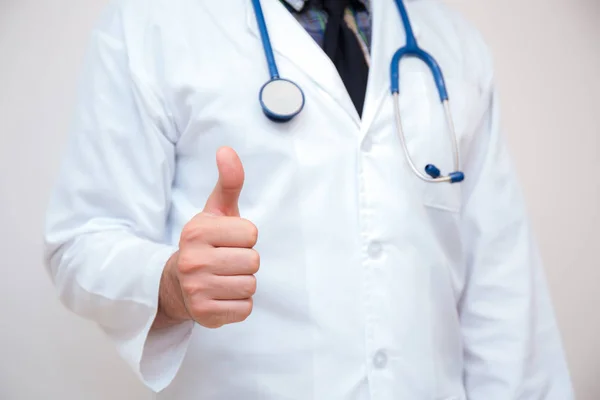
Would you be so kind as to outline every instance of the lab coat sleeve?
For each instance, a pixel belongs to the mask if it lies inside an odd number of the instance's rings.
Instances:
[[[169,137],[171,119],[161,101],[157,90],[135,71],[131,70],[118,6],[113,4],[104,14],[92,35],[80,83],[74,123],[58,179],[49,204],[45,229],[46,265],[61,300],[73,312],[98,324],[115,345],[119,353],[146,385],[154,391],[160,391],[172,381],[184,357],[193,327],[190,322],[158,332],[150,329],[157,311],[160,278],[166,261],[178,248],[168,240],[166,231],[174,170],[174,143]]]
[[[527,215],[525,202],[501,131],[498,95],[490,82],[485,97],[485,114],[478,133],[478,141],[466,168],[469,179],[465,182],[465,203],[462,218],[463,237],[467,268],[466,285],[461,302],[460,313],[465,353],[464,381],[468,400],[568,400],[573,398],[570,379],[540,257]]]

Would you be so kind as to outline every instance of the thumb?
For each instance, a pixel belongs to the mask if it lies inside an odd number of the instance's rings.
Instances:
[[[239,157],[233,149],[226,147],[222,147],[217,152],[216,159],[219,176],[217,183],[206,203],[204,210],[206,213],[224,216],[239,216],[238,200],[244,183],[244,171],[243,166]]]

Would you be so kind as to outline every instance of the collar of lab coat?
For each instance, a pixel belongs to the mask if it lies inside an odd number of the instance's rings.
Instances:
[[[275,56],[285,57],[299,69],[341,108],[361,130],[363,134],[368,130],[384,100],[385,96],[389,94],[390,83],[389,68],[391,60],[395,52],[406,43],[406,35],[394,0],[381,0],[371,4],[373,25],[372,27],[371,64],[362,122],[333,63],[318,45],[279,0],[262,1],[263,10]],[[246,18],[249,31],[260,40],[260,34],[252,4],[248,0]],[[421,34],[421,30],[417,18],[412,18],[413,31],[418,40]],[[412,2],[417,4],[417,0],[405,0],[410,14]],[[285,71],[281,70],[281,76],[285,77]]]

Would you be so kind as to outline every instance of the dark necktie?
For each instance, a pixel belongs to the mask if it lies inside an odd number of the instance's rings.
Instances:
[[[354,104],[356,109],[361,117],[363,108],[368,78],[369,69],[359,42],[356,36],[344,21],[344,14],[347,7],[351,5],[357,4],[357,0],[322,0],[323,7],[328,15],[327,25],[325,31],[323,49],[333,62]]]

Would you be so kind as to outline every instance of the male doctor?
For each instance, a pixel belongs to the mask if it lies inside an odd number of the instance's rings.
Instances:
[[[522,197],[502,134],[491,57],[476,30],[437,0],[405,0],[419,43],[438,60],[446,76],[466,181],[459,184],[431,184],[418,179],[409,167],[396,132],[388,70],[393,53],[405,43],[405,32],[394,0],[261,1],[280,72],[303,88],[306,107],[289,123],[276,123],[264,117],[257,94],[269,75],[251,0],[120,0],[110,4],[93,32],[82,77],[72,136],[49,208],[46,228],[47,266],[62,301],[71,311],[98,324],[142,381],[162,399],[179,400],[312,400],[570,400],[573,396],[558,330]],[[446,135],[444,115],[428,69],[417,60],[403,62],[400,104],[408,149],[419,168],[433,161],[448,170],[452,163],[452,146]]]

